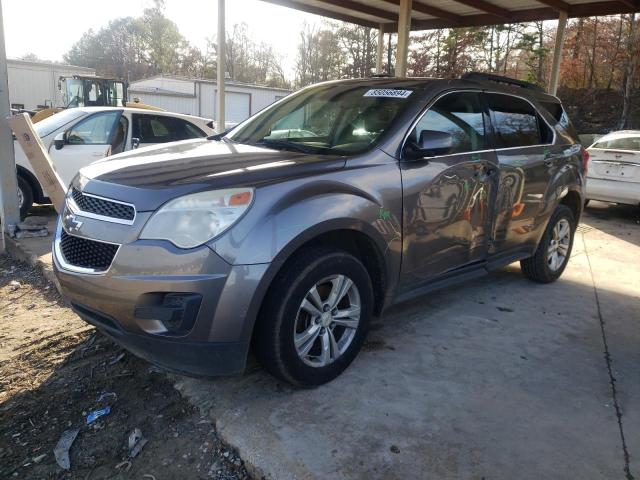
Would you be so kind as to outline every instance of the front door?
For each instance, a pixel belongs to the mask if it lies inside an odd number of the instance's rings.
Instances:
[[[402,289],[413,289],[441,274],[486,258],[492,223],[492,199],[495,195],[495,179],[497,175],[497,163],[494,152],[487,144],[485,128],[489,124],[488,117],[480,92],[465,91],[446,94],[427,110],[410,133],[405,144],[401,166],[404,199],[403,210],[403,236]],[[442,132],[451,136],[452,146],[445,154],[423,158],[408,158],[411,145],[417,143],[423,130]]]
[[[58,150],[52,142],[49,152],[57,172],[65,185],[69,185],[79,169],[110,154],[112,140],[116,132],[121,111],[115,110],[94,114],[82,120],[66,131],[65,144]]]

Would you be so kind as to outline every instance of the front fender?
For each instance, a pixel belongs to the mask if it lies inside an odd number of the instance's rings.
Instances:
[[[396,163],[387,163],[360,168],[348,169],[313,178],[291,179],[285,182],[262,186],[256,189],[254,203],[243,219],[228,232],[208,245],[232,265],[270,263],[281,258],[316,236],[332,230],[344,229],[361,231],[369,236],[384,255],[401,256],[402,218],[402,192],[400,174]]]
[[[254,203],[242,220],[223,236],[208,245],[225,260],[232,265],[246,265],[267,264],[252,297],[243,329],[245,337],[250,335],[262,301],[272,281],[287,260],[302,246],[326,233],[350,231],[362,233],[375,245],[386,271],[386,296],[390,293],[396,285],[399,273],[402,253],[402,191],[400,173],[396,162],[387,160],[388,156],[382,154],[381,160],[312,178],[289,179],[285,182],[260,187],[256,189]]]

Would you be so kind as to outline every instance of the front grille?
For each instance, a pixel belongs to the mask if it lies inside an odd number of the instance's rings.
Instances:
[[[119,246],[69,235],[64,230],[61,232],[60,245],[60,249],[66,262],[71,265],[79,267],[92,269],[98,271],[106,271],[111,264]]]
[[[113,218],[131,221],[135,218],[135,210],[133,206],[120,203],[84,194],[75,188],[72,188],[72,197],[76,204],[82,211]]]

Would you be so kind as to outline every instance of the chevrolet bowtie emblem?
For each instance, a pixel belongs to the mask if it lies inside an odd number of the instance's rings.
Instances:
[[[70,213],[65,216],[64,220],[68,230],[71,233],[75,233],[79,231],[83,224],[83,222],[76,219],[75,215],[74,215]]]

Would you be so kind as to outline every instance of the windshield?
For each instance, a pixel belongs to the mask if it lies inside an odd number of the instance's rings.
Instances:
[[[42,120],[36,123],[34,127],[37,133],[40,138],[44,137],[73,121],[85,115],[85,112],[75,109],[66,109]]]
[[[66,88],[65,101],[67,108],[74,107],[84,106],[84,96],[83,81],[78,79],[66,79],[65,84]]]
[[[315,87],[291,96],[251,118],[232,131],[227,138],[239,143],[314,153],[345,155],[361,153],[373,148],[398,115],[408,104],[412,91],[390,88],[379,89],[359,86],[339,85],[334,84]]]

